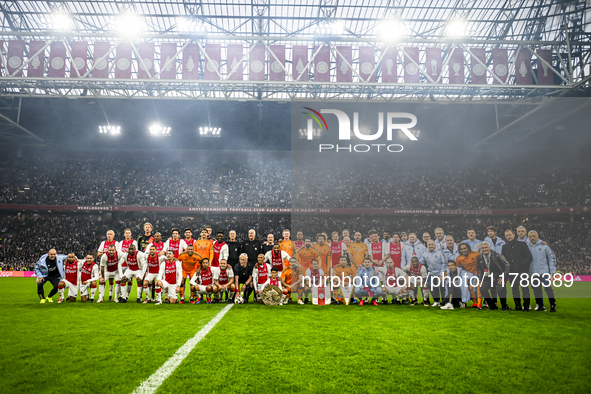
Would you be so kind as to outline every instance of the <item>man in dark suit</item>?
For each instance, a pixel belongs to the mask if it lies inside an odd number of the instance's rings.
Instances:
[[[480,247],[481,254],[477,258],[477,272],[481,285],[480,289],[482,295],[488,304],[490,310],[499,309],[496,305],[496,296],[493,301],[490,291],[492,288],[496,288],[497,292],[501,299],[502,310],[507,312],[508,308],[506,300],[507,294],[505,282],[509,276],[510,268],[509,262],[500,254],[492,250],[489,242],[484,241]],[[480,304],[477,309],[481,309]]]
[[[510,277],[507,278],[512,285],[512,292],[515,304],[515,311],[529,311],[530,301],[530,293],[528,285],[529,281],[529,271],[532,260],[532,255],[526,242],[521,242],[516,238],[515,233],[512,229],[507,229],[505,232],[506,243],[502,246],[502,255],[506,258],[510,265]],[[521,298],[523,298],[523,310],[521,304]],[[520,297],[520,288],[522,293],[522,297]],[[525,282],[525,286],[521,285]]]

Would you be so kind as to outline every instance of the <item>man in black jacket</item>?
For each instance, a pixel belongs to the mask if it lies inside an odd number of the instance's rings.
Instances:
[[[243,242],[241,246],[241,253],[246,253],[248,257],[248,262],[254,265],[257,261],[257,256],[262,253],[262,244],[259,240],[255,239],[256,233],[254,229],[250,229],[248,233],[248,239]]]
[[[515,233],[512,229],[507,229],[505,233],[506,244],[502,246],[502,255],[506,258],[510,265],[510,271],[511,275],[508,279],[512,285],[512,292],[515,304],[515,311],[529,311],[530,299],[530,294],[528,284],[529,280],[525,281],[526,285],[522,287],[522,274],[527,280],[532,259],[532,254],[526,242],[521,242],[516,238]],[[523,295],[523,310],[521,305],[520,288]]]
[[[481,283],[480,288],[482,295],[487,302],[490,310],[494,310],[499,308],[495,305],[496,299],[493,301],[490,291],[493,287],[497,289],[497,292],[501,299],[502,310],[507,312],[508,308],[506,300],[507,294],[505,282],[509,276],[510,268],[509,262],[500,254],[492,250],[490,244],[486,241],[481,244],[480,249],[481,253],[477,258],[477,273]],[[478,309],[481,309],[480,304]]]
[[[225,243],[228,245],[228,266],[234,267],[239,262],[239,258],[241,246],[241,244],[236,238],[236,233],[233,229],[229,233],[230,240]]]

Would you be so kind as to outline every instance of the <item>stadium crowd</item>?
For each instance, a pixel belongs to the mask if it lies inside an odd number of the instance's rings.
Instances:
[[[332,208],[494,209],[578,206],[591,202],[591,184],[587,175],[591,168],[590,164],[565,162],[547,171],[539,171],[537,166],[524,163],[491,166],[488,162],[459,166],[452,161],[420,160],[397,163],[394,168],[389,168],[387,163],[372,160],[360,169],[358,164],[344,160],[335,160],[328,166],[309,164],[290,163],[287,157],[263,157],[262,153],[243,161],[233,156],[211,160],[161,161],[154,159],[89,159],[84,161],[72,159],[22,159],[0,163],[0,203],[60,205],[185,206],[269,207]]]

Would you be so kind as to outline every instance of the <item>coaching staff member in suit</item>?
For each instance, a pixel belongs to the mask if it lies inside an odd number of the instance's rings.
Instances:
[[[496,297],[493,301],[490,290],[495,287],[501,300],[502,310],[507,312],[508,308],[506,299],[507,295],[505,284],[500,276],[504,274],[505,280],[509,277],[510,267],[509,263],[501,254],[491,250],[491,246],[488,241],[484,241],[480,247],[481,254],[477,258],[477,270],[481,285],[480,289],[483,296],[487,302],[490,310],[499,309],[496,305]],[[479,309],[481,308],[479,304]]]
[[[520,242],[512,229],[507,229],[505,232],[506,243],[502,247],[502,255],[506,258],[510,265],[510,274],[518,274],[514,281],[512,275],[507,279],[509,283],[513,282],[512,291],[515,304],[515,311],[529,311],[530,301],[530,292],[526,281],[526,286],[521,286],[522,274],[529,275],[529,271],[532,260],[532,254],[526,242]],[[523,310],[521,304],[521,298],[523,298]],[[520,297],[520,288],[522,293],[522,297]]]

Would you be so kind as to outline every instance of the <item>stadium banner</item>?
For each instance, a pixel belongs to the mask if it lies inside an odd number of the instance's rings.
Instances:
[[[430,78],[425,79],[427,83],[431,83],[431,79],[435,83],[440,83],[439,77],[441,73],[442,67],[442,55],[441,48],[426,48],[426,73]]]
[[[162,43],[160,47],[160,79],[176,79],[176,72],[177,60],[176,62],[177,43]]]
[[[496,75],[501,82],[507,83],[509,78],[508,59],[508,51],[505,49],[492,49],[494,75]],[[497,84],[501,84],[495,77],[492,83]]]
[[[269,81],[285,81],[285,45],[270,45],[269,47],[270,51],[269,56]]]
[[[109,74],[109,58],[111,56],[106,54],[110,51],[110,42],[94,42],[93,59],[93,65],[92,78],[108,78]]]
[[[9,40],[8,44],[7,57],[7,65],[8,77],[15,73],[16,70],[23,65],[24,47],[25,43],[24,40]],[[15,76],[20,77],[24,74],[21,69]]]
[[[205,44],[205,50],[206,56],[204,60],[205,64],[204,75],[204,80],[219,80],[221,73],[221,44]]]
[[[258,44],[253,47],[251,46],[249,57],[249,80],[254,81],[261,81],[265,80],[265,46],[262,44]],[[272,58],[269,62],[273,62]]]
[[[115,78],[122,79],[127,79],[131,78],[132,66],[132,44],[129,42],[122,42],[118,44],[116,49],[115,66]]]
[[[227,65],[226,65],[228,80],[243,80],[244,68],[242,59],[243,55],[243,44],[228,44],[227,47]]]
[[[352,82],[352,71],[351,67],[352,63],[352,46],[336,46],[337,54],[336,64],[336,68],[337,82]]]
[[[0,278],[4,278],[11,277],[13,278],[18,277],[32,278],[36,276],[34,271],[0,271]]]
[[[536,50],[537,60],[537,83],[540,85],[554,85],[554,79],[555,73],[551,70],[550,66],[552,66],[552,50],[538,49]]]
[[[309,76],[308,59],[308,46],[302,45],[294,45],[292,48],[292,76],[293,80],[300,81],[308,81]]]
[[[327,44],[322,46],[314,46],[314,52],[316,55],[314,59],[314,80],[317,82],[330,82],[330,48]]]
[[[420,83],[420,71],[418,66],[419,62],[419,47],[404,47],[404,83]]]
[[[29,46],[29,52],[28,54],[30,61],[28,64],[27,75],[29,77],[43,77],[44,72],[45,60],[45,50],[38,54],[37,53],[43,49],[46,44],[46,41],[30,41]]]
[[[87,58],[88,42],[84,41],[76,41],[71,43],[70,78],[78,78],[83,76],[87,71]]]
[[[382,58],[381,65],[382,82],[387,83],[398,83],[397,57],[397,49],[394,47],[382,47],[382,53],[386,52],[385,53]]]
[[[196,42],[185,46],[183,50],[183,60],[182,75],[182,79],[198,79],[199,59],[199,46]]]
[[[464,53],[462,48],[454,48],[450,56],[449,65],[448,63],[449,71],[449,84],[464,84]]]
[[[532,85],[531,62],[531,53],[525,48],[517,48],[515,55],[515,83],[521,85]]]
[[[470,71],[470,75],[471,83],[476,84],[486,84],[487,82],[486,52],[484,48],[470,48],[471,56]]]
[[[155,46],[153,42],[143,42],[138,44],[137,49],[139,54],[138,63],[138,79],[148,79],[154,76],[154,58]]]
[[[375,73],[371,73],[375,67],[375,52],[374,47],[370,46],[359,46],[359,75],[362,80],[366,82],[375,82]]]
[[[65,45],[63,41],[53,41],[50,46],[50,54],[48,72],[48,77],[56,77],[61,78],[65,77],[66,51]]]

